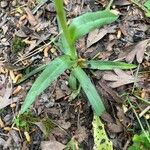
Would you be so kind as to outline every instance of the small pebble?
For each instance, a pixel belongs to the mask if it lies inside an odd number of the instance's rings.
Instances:
[[[7,1],[1,1],[0,4],[1,8],[3,8],[7,7],[8,3]]]
[[[136,42],[142,41],[142,40],[146,38],[145,32],[141,31],[137,31],[133,36],[133,41]]]
[[[12,3],[12,5],[13,7],[17,5],[17,0],[13,0]]]

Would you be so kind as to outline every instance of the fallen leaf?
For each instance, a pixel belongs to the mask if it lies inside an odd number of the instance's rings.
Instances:
[[[76,131],[74,136],[76,140],[80,143],[81,143],[87,140],[88,138],[88,134],[85,127],[81,126],[76,130]]]
[[[37,125],[44,134],[45,136],[47,133],[46,129],[42,122],[36,122],[33,124]]]
[[[114,120],[110,114],[106,112],[104,112],[101,116],[102,120],[103,120],[107,123],[114,123]]]
[[[98,84],[100,87],[102,89],[106,92],[108,93],[112,100],[113,100],[119,104],[122,104],[123,102],[123,100],[118,96],[117,92],[112,89],[112,88],[108,86],[105,80],[101,79],[98,83]]]
[[[6,141],[2,138],[0,136],[0,145],[3,146],[5,145]]]
[[[33,15],[31,11],[27,6],[25,9],[24,7],[24,9],[27,14],[27,18],[30,24],[33,26],[37,25],[38,23],[36,19]]]
[[[109,139],[105,130],[104,125],[98,116],[94,115],[93,122],[92,120],[93,129],[94,135],[93,133],[94,139],[94,145],[93,149],[96,150],[113,150],[113,145],[111,141]]]
[[[112,81],[112,83],[110,83],[110,85],[113,89],[114,88],[124,85],[129,84],[134,82],[135,80],[135,77],[119,69],[114,69],[115,74],[110,72],[110,73],[105,74],[103,77],[103,79],[108,81]],[[138,80],[139,79],[136,80],[137,82]]]
[[[60,143],[61,142],[53,141],[42,141],[41,144],[41,149],[44,150],[57,150],[55,149],[59,150],[63,150],[66,146]]]
[[[119,133],[123,131],[123,127],[122,127],[121,123],[116,124],[114,123],[111,124],[111,123],[107,125],[108,128],[110,132],[115,133]]]
[[[0,109],[4,108],[9,105],[17,101],[19,99],[17,98],[10,98],[10,97],[12,93],[12,84],[10,80],[8,81],[7,80],[4,82],[8,82],[8,83],[4,83],[2,84],[0,81],[0,85],[2,85],[6,88],[4,88],[3,91],[4,91],[3,95],[0,95]],[[5,84],[6,84],[6,87],[5,86]]]
[[[62,116],[57,122],[59,125],[60,126],[62,126],[60,127],[66,130],[70,128],[71,127],[71,123],[67,121],[66,122]]]
[[[64,97],[65,97],[65,93],[59,88],[56,88],[56,92],[55,90],[56,94],[56,100],[58,100]]]
[[[9,133],[9,136],[12,137],[13,141],[13,145],[16,145],[17,147],[21,147],[21,139],[17,131],[13,130],[12,129]]]
[[[100,40],[101,39],[108,33],[114,33],[115,31],[116,26],[108,26],[104,28],[99,30],[99,29],[94,30],[94,31],[89,33],[88,35],[87,42],[87,49],[89,47]]]
[[[123,108],[117,107],[118,112],[117,110],[117,116],[119,120],[124,126],[125,127],[127,127],[130,122],[130,121],[125,115],[122,109]]]
[[[114,5],[121,6],[130,5],[132,3],[127,0],[116,0],[114,3]]]
[[[135,46],[131,52],[129,53],[128,54],[126,58],[126,61],[130,63],[132,63],[136,56],[136,59],[138,63],[142,63],[144,56],[145,50],[146,52],[147,45],[150,40],[148,39],[146,40],[141,41],[136,45]]]

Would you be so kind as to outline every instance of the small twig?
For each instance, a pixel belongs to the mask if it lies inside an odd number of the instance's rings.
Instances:
[[[110,8],[113,2],[113,0],[110,0],[110,1],[107,7],[106,6],[106,10],[110,10]]]
[[[62,32],[60,32],[55,38],[48,43],[36,49],[35,49],[32,51],[24,55],[24,57],[20,59],[13,64],[14,65],[21,61],[25,60],[39,53],[46,47],[55,41],[59,36]]]
[[[146,107],[139,115],[140,118],[148,111],[150,110],[150,105]]]
[[[140,63],[137,67],[137,70],[135,76],[134,84],[132,89],[132,93],[133,93],[137,83],[138,74],[140,66]]]

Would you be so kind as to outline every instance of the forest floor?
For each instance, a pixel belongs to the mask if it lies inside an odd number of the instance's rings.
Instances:
[[[73,100],[71,96],[73,92],[68,86],[68,82],[69,72],[67,71],[40,95],[30,109],[30,111],[22,116],[19,120],[14,121],[19,112],[27,93],[39,74],[35,74],[23,82],[18,83],[19,79],[30,73],[33,70],[41,65],[46,64],[61,54],[57,46],[57,39],[59,36],[57,25],[56,14],[52,0],[47,1],[37,9],[37,5],[36,0],[0,0],[0,149],[19,150],[56,150],[63,150],[69,142],[75,147],[70,150],[76,150],[81,149],[88,150],[92,150],[94,145],[93,129],[92,125],[93,117],[93,112],[83,91]],[[150,111],[150,19],[146,16],[144,11],[138,6],[127,0],[114,0],[112,8],[120,13],[118,20],[111,24],[95,30],[77,42],[76,47],[80,56],[87,59],[108,60],[117,60],[137,65],[137,68],[125,71],[117,69],[113,71],[94,71],[86,70],[90,75],[90,79],[95,85],[103,100],[107,111],[100,117],[104,124],[108,137],[112,141],[114,149],[119,150],[127,150],[132,144],[134,135],[149,131]],[[102,10],[107,6],[108,0],[64,0],[64,3],[68,21],[86,12]],[[146,150],[143,146],[136,150]],[[54,38],[56,41],[52,42]]]

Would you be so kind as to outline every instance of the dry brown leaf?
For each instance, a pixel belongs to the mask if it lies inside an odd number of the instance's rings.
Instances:
[[[104,28],[99,30],[99,29],[94,30],[94,31],[89,33],[88,35],[87,42],[87,49],[89,47],[100,40],[101,39],[108,33],[114,33],[115,31],[116,26],[108,26]]]
[[[1,83],[0,81],[0,87],[2,84],[4,88],[5,87],[4,89],[2,89],[4,93],[0,95],[0,109],[4,108],[9,105],[17,101],[19,99],[17,98],[10,98],[10,97],[12,93],[12,84],[10,80],[9,79],[8,83]],[[6,88],[5,86],[4,84],[6,84]],[[6,80],[5,82],[7,82]]]
[[[107,126],[110,132],[115,133],[119,133],[123,131],[123,127],[122,127],[121,123],[116,124],[114,123],[110,124],[107,125]]]
[[[13,140],[13,144],[19,146],[17,147],[21,147],[21,139],[17,131],[13,130],[12,129],[9,133],[9,136],[11,136]]]
[[[76,130],[74,137],[79,143],[83,143],[81,142],[86,141],[87,138],[88,140],[88,134],[85,127],[81,126],[77,129],[79,130]]]
[[[103,79],[108,81],[112,81],[110,84],[111,87],[114,88],[124,85],[129,84],[134,82],[135,80],[135,77],[131,76],[133,75],[128,74],[125,72],[119,69],[114,69],[115,73],[115,74],[110,72],[110,73],[105,74],[103,77]],[[136,80],[137,82],[138,80],[139,79]]]
[[[145,51],[148,43],[150,40],[148,39],[146,40],[141,41],[136,45],[135,46],[131,52],[129,53],[128,54],[126,58],[126,61],[130,63],[132,63],[136,56],[136,59],[138,63],[142,63],[144,56]]]
[[[59,150],[63,150],[66,146],[60,143],[61,142],[53,141],[42,141],[41,144],[41,149],[44,150],[57,150],[55,149]]]
[[[37,25],[38,23],[36,19],[33,15],[31,10],[27,7],[23,9],[25,10],[27,14],[27,18],[30,24],[33,26]]]
[[[2,138],[0,136],[0,145],[3,146],[5,145],[6,141]]]
[[[129,5],[132,3],[128,1],[130,0],[116,0],[114,3],[114,5],[122,6]]]
[[[36,122],[33,124],[37,125],[44,134],[45,136],[47,133],[46,129],[43,123],[41,122]]]
[[[117,116],[119,120],[124,126],[124,127],[128,127],[127,126],[130,122],[130,121],[125,115],[122,109],[123,108],[117,107],[118,112],[117,110]]]

